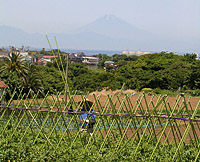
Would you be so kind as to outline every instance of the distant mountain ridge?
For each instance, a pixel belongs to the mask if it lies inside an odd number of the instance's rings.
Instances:
[[[0,26],[0,46],[16,46],[29,45],[33,47],[41,47],[41,45],[43,46],[47,46],[48,44],[48,42],[46,40],[45,35],[38,33],[31,34],[24,31],[20,29],[3,25],[5,26]]]
[[[170,39],[163,38],[152,33],[136,27],[120,19],[113,15],[105,15],[88,24],[77,29],[67,34],[66,33],[62,33],[48,34],[52,46],[56,48],[54,38],[55,35],[58,42],[59,48],[72,49],[80,49],[103,50],[124,50],[128,49],[133,50],[154,51],[187,51],[200,51],[200,39],[182,39],[178,40]],[[19,29],[13,27],[5,26],[0,26],[0,47],[13,45],[14,46],[20,46],[24,45],[33,47],[38,48],[50,48],[47,40],[45,34],[37,33],[31,34]]]
[[[110,37],[114,38],[118,38],[129,39],[129,40],[134,38],[134,37],[141,40],[146,39],[153,36],[153,34],[149,32],[135,27],[120,19],[113,15],[106,15],[103,17],[101,17],[97,19],[91,23],[80,28],[76,31],[76,33],[85,32],[91,32],[96,33]]]

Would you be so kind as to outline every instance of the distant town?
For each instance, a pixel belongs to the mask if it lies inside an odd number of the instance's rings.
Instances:
[[[46,51],[45,48],[43,48],[39,51],[35,51],[29,50],[29,46],[25,47],[23,46],[20,48],[18,48],[11,46],[8,48],[0,48],[0,61],[3,61],[7,59],[9,54],[13,52],[15,53],[19,53],[21,57],[23,57],[22,61],[23,60],[25,60],[31,63],[36,63],[39,65],[45,65],[49,62],[50,63],[52,63],[54,58],[55,59],[59,56],[52,53],[54,52],[50,51]],[[87,64],[88,68],[96,69],[98,66],[100,59],[99,61],[99,57],[85,55],[85,53],[80,51],[81,52],[72,53],[62,52],[62,56],[65,57],[68,55],[70,62],[75,63],[83,63]],[[131,56],[141,56],[146,54],[150,54],[152,52],[146,51],[133,51],[125,50],[121,52],[122,55]],[[104,70],[106,66],[112,66],[116,68],[118,66],[111,60],[109,61],[105,61],[105,65]],[[54,50],[52,51],[56,51],[58,50]]]

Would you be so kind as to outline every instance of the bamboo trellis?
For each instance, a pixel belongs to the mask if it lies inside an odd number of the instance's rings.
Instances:
[[[83,112],[77,111],[81,105],[76,102],[76,94],[70,96],[70,97],[66,106],[65,103],[59,92],[54,95],[45,94],[42,99],[38,99],[38,94],[35,94],[30,90],[28,94],[22,94],[22,90],[20,93],[11,95],[9,100],[2,105],[0,111],[0,137],[5,135],[7,140],[12,139],[16,132],[20,132],[20,139],[18,139],[21,143],[25,142],[26,136],[30,136],[29,131],[34,135],[32,144],[39,142],[41,136],[46,142],[41,145],[37,150],[38,151],[42,150],[47,145],[51,146],[52,150],[52,154],[56,152],[57,148],[61,147],[63,143],[68,143],[68,147],[65,149],[75,149],[74,146],[77,140],[81,141],[80,147],[87,149],[93,146],[101,154],[105,148],[112,149],[112,155],[113,157],[122,151],[128,146],[135,146],[135,141],[138,141],[131,156],[135,158],[140,148],[144,143],[144,138],[147,143],[155,142],[151,152],[150,159],[154,160],[155,152],[161,149],[160,146],[161,143],[167,144],[174,143],[176,148],[171,158],[173,161],[182,160],[181,157],[180,152],[182,148],[186,147],[187,143],[193,141],[191,146],[199,150],[200,150],[200,113],[199,115],[200,100],[195,107],[192,107],[190,101],[190,97],[187,98],[183,95],[178,95],[173,103],[168,102],[168,96],[146,96],[143,94],[136,96],[120,93],[117,95],[107,95],[103,102],[101,100],[102,95],[97,96],[93,94],[92,98],[93,104],[87,114],[96,115],[96,122],[92,136],[88,136],[87,141],[84,141],[84,133],[82,133],[78,115]],[[84,104],[88,95],[83,95],[81,100]],[[198,161],[200,152],[198,151],[194,160],[194,161]],[[11,130],[9,134],[4,134],[8,129]],[[18,94],[17,101],[12,98]],[[51,140],[56,136],[56,141]],[[97,141],[101,141],[97,146],[96,141]],[[74,111],[68,111],[70,107]],[[58,135],[58,131],[63,133]],[[91,112],[92,108],[95,112]]]

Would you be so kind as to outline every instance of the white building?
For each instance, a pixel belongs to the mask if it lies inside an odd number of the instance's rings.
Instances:
[[[131,56],[136,55],[134,56],[139,56],[147,54],[150,54],[150,52],[144,51],[130,51],[126,50],[121,52],[123,53],[121,54],[125,54],[127,56]]]
[[[94,65],[98,65],[99,63],[99,58],[98,57],[86,56],[82,56],[82,63],[93,64]]]
[[[20,56],[24,57],[28,57],[28,52],[20,52]]]

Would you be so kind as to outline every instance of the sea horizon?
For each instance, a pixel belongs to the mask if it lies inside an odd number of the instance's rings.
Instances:
[[[126,50],[128,49],[120,50],[107,50],[101,49],[103,50],[87,49],[68,49],[63,48],[59,49],[60,51],[68,53],[73,53],[82,52],[87,56],[97,55],[100,54],[108,54],[106,55],[111,56],[115,54],[122,54],[122,51],[143,51],[153,53],[159,53],[164,51],[165,52],[171,52],[175,53],[179,55],[190,54],[195,53],[193,52],[179,52],[169,51],[163,50],[159,51],[155,51],[141,50],[142,49],[136,50]],[[34,51],[34,50],[36,51],[40,51],[43,49],[41,48],[36,48],[32,47],[32,49],[30,46],[29,50]],[[9,46],[2,46],[1,48],[9,49]],[[46,51],[50,51],[52,49],[48,48],[45,48]],[[19,49],[21,47],[15,47]]]

